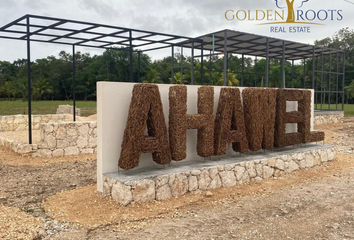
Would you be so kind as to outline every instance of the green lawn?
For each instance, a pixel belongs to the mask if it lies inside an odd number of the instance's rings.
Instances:
[[[344,106],[344,110],[345,116],[349,116],[354,115],[354,104],[345,104]],[[329,108],[328,104],[323,104],[322,107],[322,109],[328,110]],[[335,104],[331,104],[331,108],[330,109],[332,110],[336,110],[336,106]],[[320,110],[321,108],[321,104],[317,104],[317,109]],[[338,110],[341,110],[341,104],[338,105]]]
[[[73,101],[32,101],[32,114],[38,115],[45,114],[55,114],[57,109],[59,105],[73,105]],[[28,103],[21,100],[9,101],[5,100],[0,102],[0,115],[7,115],[26,114],[28,113],[27,108]],[[81,109],[81,116],[88,116],[96,114],[96,101],[77,101],[76,106]]]

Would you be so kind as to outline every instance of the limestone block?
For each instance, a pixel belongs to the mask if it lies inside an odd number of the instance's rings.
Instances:
[[[133,195],[131,191],[131,187],[121,183],[122,182],[117,181],[112,187],[112,191],[111,196],[112,194],[112,199],[124,206],[126,206],[131,203],[133,199]]]
[[[52,157],[52,151],[47,149],[39,149],[37,152],[37,156],[40,157]]]
[[[327,149],[328,159],[328,161],[331,161],[335,159],[335,152],[331,149]]]
[[[69,147],[69,142],[65,140],[57,140],[57,147],[60,148],[64,148]]]
[[[166,184],[168,184],[169,176],[167,175],[163,175],[161,176],[157,176],[155,182],[157,188],[158,188]]]
[[[263,165],[261,164],[256,164],[256,168],[257,176],[262,178],[263,176]]]
[[[209,177],[212,179],[216,179],[214,178],[218,177],[218,172],[219,172],[217,168],[218,167],[212,167],[214,168],[210,168],[209,171]]]
[[[198,185],[200,190],[207,190],[209,185],[211,181],[210,177],[209,176],[209,171],[207,170],[203,170],[199,176],[198,177]]]
[[[78,134],[77,130],[74,128],[69,128],[66,132],[68,136],[77,136]]]
[[[45,138],[45,142],[49,148],[55,148],[57,144],[56,139],[53,135],[49,134],[50,135],[46,135]]]
[[[194,191],[198,189],[198,181],[196,176],[192,176],[192,175],[188,177],[188,181],[189,189],[190,192]]]
[[[246,171],[245,167],[237,166],[235,166],[235,173],[237,181],[240,181],[245,171]]]
[[[68,147],[64,149],[65,156],[66,155],[76,155],[80,153],[79,148],[77,147]]]
[[[56,133],[56,138],[62,140],[66,139],[66,131],[64,127],[59,127]]]
[[[219,174],[221,178],[222,186],[224,187],[228,187],[236,185],[236,179],[235,175],[233,171],[222,171],[224,172],[219,172]]]
[[[170,185],[173,197],[178,197],[184,195],[188,190],[188,181],[187,177],[183,174],[176,174],[173,181]],[[170,180],[171,182],[171,177]]]
[[[86,137],[87,137],[89,132],[89,128],[88,124],[83,124],[85,125],[80,126],[78,129],[80,135]]]
[[[321,150],[320,153],[321,162],[327,162],[328,160],[328,155],[327,151],[323,150]]]
[[[272,177],[274,173],[274,169],[270,167],[266,166],[263,166],[263,175],[264,179],[266,179]]]
[[[82,154],[93,154],[94,153],[94,149],[90,148],[85,148],[87,149],[81,149],[80,152]]]
[[[76,142],[76,145],[81,149],[86,148],[88,145],[88,139],[85,137],[79,136]]]
[[[275,165],[276,168],[283,171],[285,168],[285,166],[283,160],[279,159],[277,159]]]
[[[64,150],[62,149],[57,149],[55,150],[54,150],[52,154],[53,154],[53,157],[62,157],[64,154]]]
[[[268,159],[268,166],[271,167],[275,167],[276,163],[276,159],[272,158],[273,159]]]
[[[88,146],[92,148],[96,147],[97,145],[97,138],[95,137],[90,137],[89,140]]]
[[[215,175],[215,176],[211,181],[208,187],[208,189],[216,189],[221,187],[222,186],[221,177],[220,179],[219,175]]]
[[[156,194],[156,200],[163,200],[168,199],[172,197],[172,192],[168,184],[166,184],[162,186],[158,188],[157,187]]]
[[[196,176],[200,175],[201,173],[201,171],[199,170],[192,170],[191,173],[191,175]]]
[[[143,180],[136,181],[131,184],[129,183],[130,184],[133,191],[133,198],[134,202],[139,203],[147,202],[151,201],[155,199],[155,183],[153,180],[149,180],[145,179]]]
[[[253,162],[247,162],[246,165],[246,169],[250,178],[253,178],[257,176],[257,175],[255,167],[255,163]]]

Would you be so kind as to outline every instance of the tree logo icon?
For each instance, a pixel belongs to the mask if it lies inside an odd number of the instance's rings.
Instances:
[[[295,0],[285,0],[287,6],[288,11],[288,15],[286,23],[295,23],[295,15],[294,6],[294,2],[299,3],[299,7],[297,8],[301,8],[304,4],[305,3],[309,1],[310,0],[303,0],[299,1]],[[283,9],[287,7],[285,7],[280,6],[281,3],[285,1],[283,0],[275,0],[276,4],[276,5],[279,9]]]

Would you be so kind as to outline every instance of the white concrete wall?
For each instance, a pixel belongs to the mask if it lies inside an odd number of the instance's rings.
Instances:
[[[97,128],[98,132],[97,145],[97,185],[98,191],[103,192],[103,174],[118,171],[118,164],[125,127],[131,100],[133,87],[136,83],[101,82],[100,82],[97,82]],[[197,137],[197,130],[188,130],[187,139],[187,158],[183,161],[199,161],[204,159],[197,155],[196,149]],[[188,98],[187,102],[188,114],[197,114],[197,91],[200,86],[196,86],[188,85]],[[175,85],[165,84],[158,84],[162,100],[164,113],[167,127],[168,127],[169,103],[168,98],[169,88]],[[141,154],[139,169],[140,168],[153,165],[158,165],[152,159],[151,154]],[[216,113],[219,97],[220,90],[224,86],[214,86],[214,112]],[[239,153],[233,152],[230,144],[227,154],[232,156]],[[287,129],[287,132],[292,132],[296,129]],[[293,106],[295,110],[298,107]],[[241,91],[245,88],[240,88]]]

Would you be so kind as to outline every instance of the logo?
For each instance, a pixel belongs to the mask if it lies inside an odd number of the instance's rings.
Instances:
[[[230,9],[225,12],[225,16],[226,20],[231,21],[253,21],[260,22],[256,25],[283,24],[291,24],[314,25],[324,25],[324,21],[343,21],[343,15],[341,9],[306,9],[306,7],[310,1],[317,1],[315,0],[270,0],[274,1],[276,9],[270,10],[246,10],[240,9],[235,11]],[[309,31],[309,26],[305,28]]]

